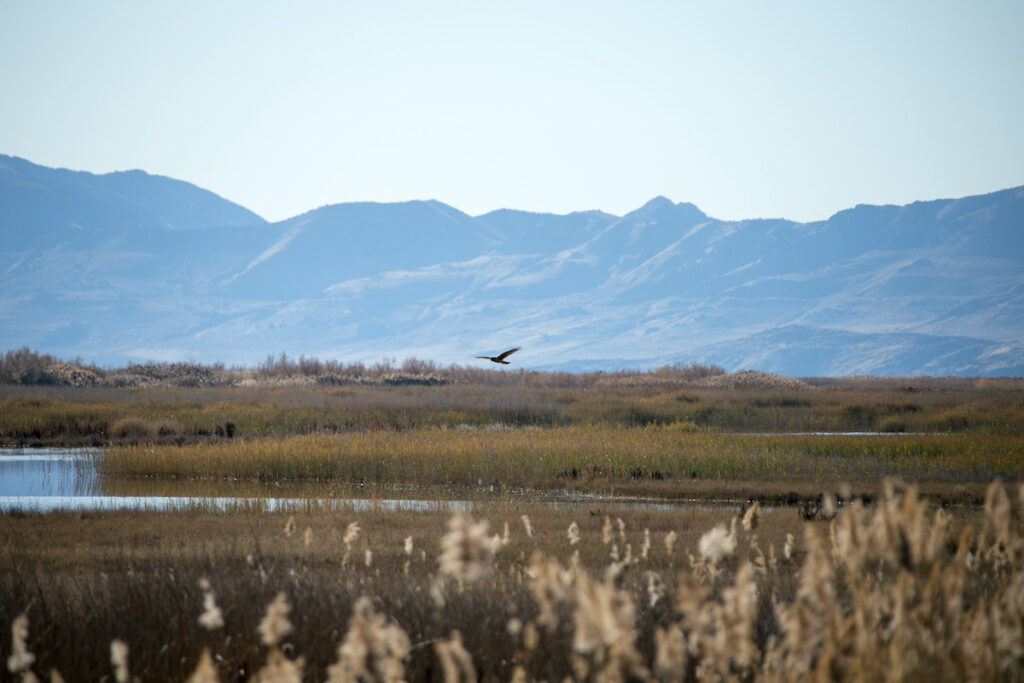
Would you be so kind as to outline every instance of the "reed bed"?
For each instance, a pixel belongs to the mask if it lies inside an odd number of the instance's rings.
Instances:
[[[706,388],[684,383],[650,384],[591,380],[560,386],[542,373],[509,373],[502,384],[472,383],[432,386],[322,386],[317,384],[195,387],[58,387],[0,385],[0,444],[104,445],[108,443],[201,442],[234,437],[249,438],[303,434],[492,425],[545,427],[599,425],[624,427],[691,423],[702,429],[747,433],[878,431],[896,433],[954,433],[1024,435],[1024,397],[1016,380],[919,379],[902,383],[881,378],[853,383],[836,380],[799,389]]]
[[[437,514],[279,515],[254,512],[220,516],[197,512],[10,515],[0,517],[0,620],[12,627],[5,665],[12,678],[61,680],[468,681],[577,680],[581,681],[1022,680],[1024,671],[1024,486],[990,485],[982,511],[951,512],[925,504],[914,487],[886,479],[875,504],[852,503],[830,510],[827,521],[803,522],[791,510],[762,510],[756,505],[731,513],[697,510],[671,512],[494,507],[448,518]]]
[[[114,446],[100,456],[99,468],[103,474],[125,477],[256,479],[266,481],[317,481],[385,486],[515,489],[604,490],[642,482],[670,497],[697,479],[759,481],[798,480],[824,482],[876,480],[887,475],[926,481],[969,482],[1024,479],[1024,442],[1014,437],[994,435],[813,436],[736,435],[696,431],[690,424],[625,428],[604,425],[556,427],[541,429],[429,429],[298,436],[275,439],[233,440],[211,444]]]

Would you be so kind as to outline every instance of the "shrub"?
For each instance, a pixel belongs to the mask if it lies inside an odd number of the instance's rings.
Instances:
[[[902,433],[906,431],[906,423],[904,419],[896,416],[890,416],[883,421],[881,429],[883,432],[892,433]]]
[[[157,434],[160,428],[157,424],[137,417],[127,417],[118,420],[111,425],[109,429],[108,436],[114,438],[132,440],[139,440],[150,439]]]

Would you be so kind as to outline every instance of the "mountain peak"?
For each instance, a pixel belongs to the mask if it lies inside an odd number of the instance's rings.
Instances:
[[[692,203],[686,202],[675,203],[663,196],[658,195],[639,208],[627,214],[624,218],[648,220],[657,216],[680,224],[692,226],[707,220],[708,216]]]
[[[639,210],[658,210],[660,209],[674,207],[676,204],[669,199],[661,195],[658,195],[644,204]]]

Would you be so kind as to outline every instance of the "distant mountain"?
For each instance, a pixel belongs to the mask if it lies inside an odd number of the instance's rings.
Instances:
[[[64,242],[77,247],[87,247],[118,236],[127,230],[196,229],[214,226],[237,226],[266,223],[258,215],[211,192],[184,182],[135,170],[101,175],[39,166],[18,157],[0,155],[0,236],[4,251],[51,247],[56,243]]]
[[[0,156],[0,349],[28,346],[42,351],[112,364],[133,360],[193,360],[253,363],[279,351],[352,361],[410,357],[473,364],[473,356],[521,344],[517,366],[577,370],[645,367],[690,360],[802,376],[857,374],[1024,375],[1024,187],[973,197],[918,202],[907,206],[858,206],[814,223],[772,220],[720,221],[691,205],[658,197],[622,218],[591,210],[556,216],[505,209],[474,217],[437,201],[338,204],[273,224],[195,185],[136,171],[99,175],[40,167],[18,158]]]

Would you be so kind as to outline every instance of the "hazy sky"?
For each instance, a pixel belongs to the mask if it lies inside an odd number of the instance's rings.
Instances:
[[[108,2],[0,0],[0,150],[41,164],[100,172],[137,168],[194,182],[275,221],[328,203],[436,198],[475,215],[501,207],[558,212],[596,208],[621,215],[657,195],[692,202],[719,219],[776,216],[813,221],[858,203],[890,203],[982,193],[1024,183],[1024,2],[774,0],[683,2],[519,1],[309,2]]]

